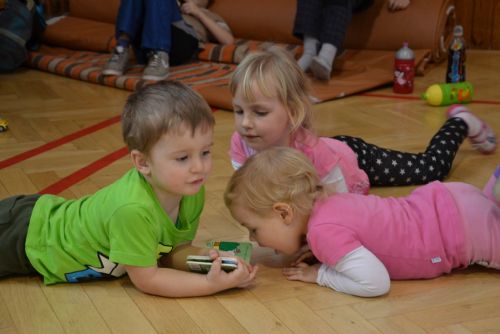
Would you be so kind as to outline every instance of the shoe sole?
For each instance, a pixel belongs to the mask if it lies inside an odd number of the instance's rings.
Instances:
[[[163,80],[167,78],[169,74],[167,73],[166,75],[162,76],[147,75],[143,75],[142,78],[143,80],[158,81]]]
[[[123,75],[123,72],[122,72],[115,70],[103,70],[102,73],[103,75],[108,76],[119,76]]]

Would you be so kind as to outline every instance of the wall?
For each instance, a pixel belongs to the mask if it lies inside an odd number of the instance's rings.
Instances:
[[[464,34],[469,48],[482,49],[495,49],[500,50],[500,0],[455,0],[457,20],[464,28]]]

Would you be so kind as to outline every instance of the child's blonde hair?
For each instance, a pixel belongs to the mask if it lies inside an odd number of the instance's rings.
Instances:
[[[310,86],[309,81],[305,74],[290,53],[283,48],[273,47],[268,50],[255,52],[248,54],[237,67],[231,78],[230,85],[230,92],[234,97],[238,89],[240,89],[245,99],[252,102],[255,101],[254,92],[255,84],[262,94],[268,97],[277,97],[283,105],[287,107],[290,113],[289,116],[292,126],[291,133],[302,127],[307,129],[311,129],[311,117],[312,109],[310,97]]]
[[[135,149],[148,154],[153,145],[166,133],[187,128],[194,134],[199,127],[203,130],[213,128],[215,120],[208,104],[200,95],[182,83],[175,81],[168,81],[149,85],[142,88],[130,95],[125,105],[121,120],[122,124],[122,136],[130,152]]]
[[[261,216],[265,216],[272,208],[275,203],[282,202],[287,203],[302,214],[309,214],[316,198],[323,195],[324,191],[316,171],[306,156],[293,148],[285,147],[273,147],[251,156],[240,169],[233,174],[226,188],[224,195],[225,204],[231,210],[234,204],[242,205]]]

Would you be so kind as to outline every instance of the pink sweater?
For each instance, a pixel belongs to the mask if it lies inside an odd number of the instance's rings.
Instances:
[[[318,138],[308,131],[303,128],[295,137],[291,146],[305,154],[310,160],[316,169],[321,180],[330,173],[334,167],[339,167],[341,171],[348,189],[349,193],[367,194],[369,190],[369,183],[368,178],[365,172],[359,168],[356,155],[348,145],[338,140],[325,137]],[[241,165],[245,162],[247,158],[255,154],[254,150],[248,147],[240,135],[236,132],[234,132],[231,139],[230,155],[233,165]]]

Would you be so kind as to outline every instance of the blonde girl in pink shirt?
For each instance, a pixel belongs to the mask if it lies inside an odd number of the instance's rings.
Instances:
[[[314,283],[357,296],[370,297],[382,295],[389,291],[391,279],[424,279],[436,277],[473,264],[500,269],[500,207],[493,197],[495,180],[500,172],[500,164],[485,188],[485,192],[465,183],[456,182],[444,183],[436,181],[418,188],[408,196],[383,198],[378,196],[346,193],[327,195],[314,167],[306,156],[294,149],[286,147],[275,147],[258,153],[247,160],[243,166],[235,172],[229,182],[224,195],[225,202],[233,217],[250,231],[250,239],[265,247],[269,247],[286,254],[294,254],[300,250],[306,241],[309,246],[317,263],[305,262],[304,258],[282,271],[288,279]]]
[[[484,153],[492,153],[496,147],[496,138],[491,128],[463,106],[452,106],[448,111],[448,119],[432,139],[424,152],[418,153],[401,152],[383,148],[367,143],[360,138],[347,136],[317,137],[311,129],[311,118],[312,110],[309,83],[304,73],[287,50],[276,48],[271,50],[249,54],[238,66],[231,79],[230,88],[233,98],[235,125],[236,130],[231,139],[230,155],[233,166],[237,170],[252,154],[276,146],[288,146],[298,149],[309,158],[329,192],[367,193],[370,186],[387,186],[423,184],[436,180],[443,180],[451,169],[454,157],[465,137],[469,137],[475,148]]]

